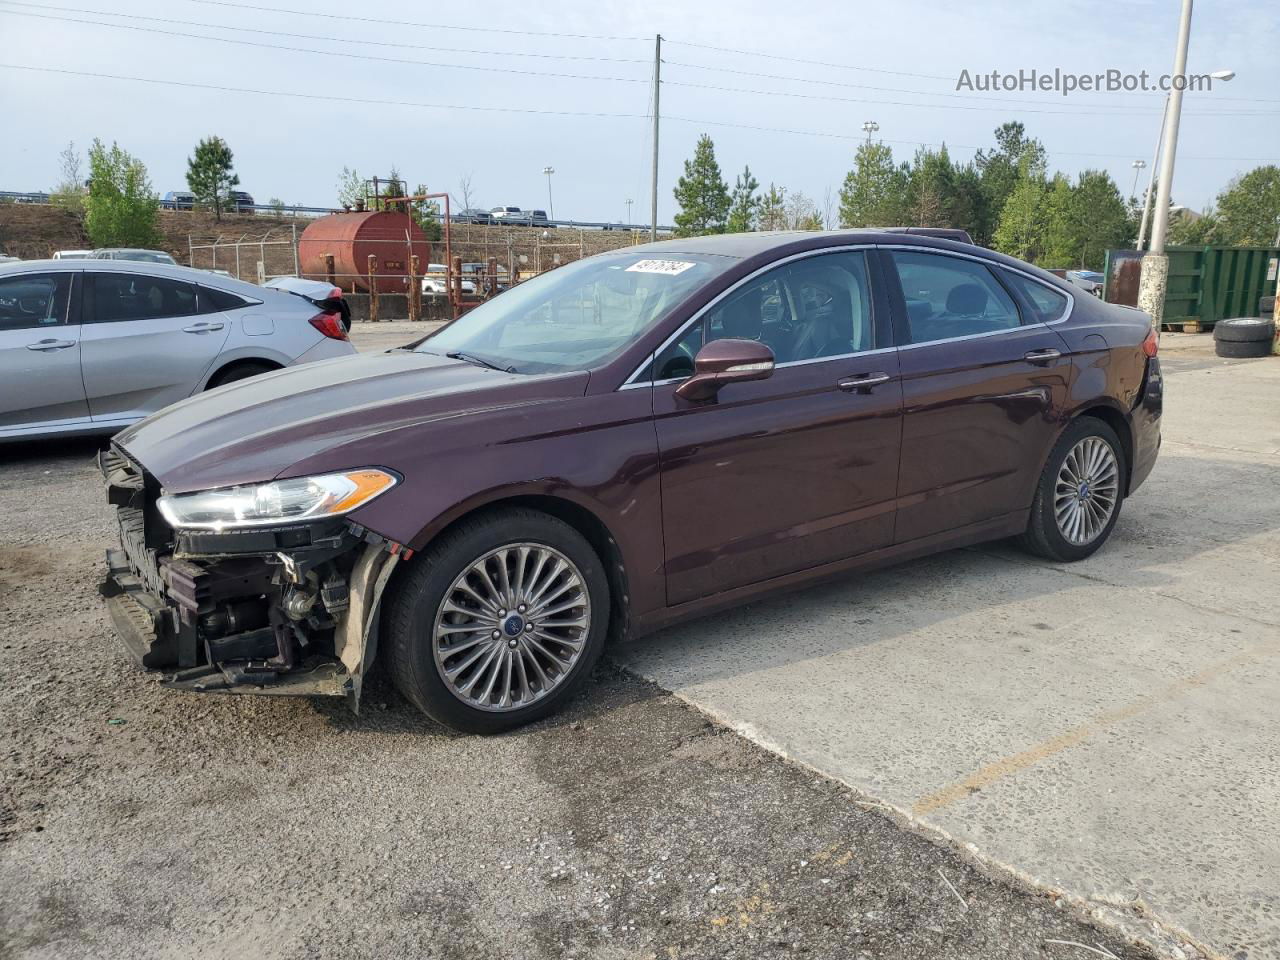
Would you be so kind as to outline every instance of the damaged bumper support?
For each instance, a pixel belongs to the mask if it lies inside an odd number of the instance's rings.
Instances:
[[[116,448],[99,457],[111,504],[116,508],[121,546],[107,551],[107,575],[101,587],[115,629],[132,655],[144,668],[165,672],[164,685],[189,691],[252,694],[346,696],[357,710],[362,683],[376,653],[378,604],[393,570],[412,552],[343,518],[245,530],[173,530],[155,508],[160,489],[153,478]]]

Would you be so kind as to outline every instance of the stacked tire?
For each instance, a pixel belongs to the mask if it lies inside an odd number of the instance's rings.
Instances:
[[[1227,358],[1252,358],[1265,357],[1271,354],[1275,328],[1274,320],[1266,318],[1237,318],[1218,321],[1213,327],[1216,356]]]

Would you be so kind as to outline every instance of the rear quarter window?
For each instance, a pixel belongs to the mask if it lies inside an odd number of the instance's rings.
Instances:
[[[198,293],[199,312],[203,314],[237,309],[248,305],[249,301],[235,294],[213,288],[199,286]]]
[[[1010,286],[1014,288],[1031,307],[1035,315],[1035,320],[1044,323],[1056,321],[1065,316],[1071,299],[1065,294],[1044,284],[1016,272],[1003,270],[1003,277]]]

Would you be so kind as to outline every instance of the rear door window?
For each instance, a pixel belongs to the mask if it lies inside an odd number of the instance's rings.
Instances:
[[[1018,328],[1022,322],[1015,303],[988,267],[978,261],[938,254],[910,251],[892,251],[892,256],[905,302],[911,343],[917,344],[1004,331]]]
[[[71,273],[11,275],[0,280],[0,331],[55,326],[65,322],[71,282]]]
[[[198,291],[198,300],[199,312],[203,314],[232,310],[246,306],[250,302],[235,294],[213,288],[199,286]]]
[[[193,284],[168,278],[122,273],[98,273],[93,275],[90,321],[101,323],[163,318],[178,318],[194,315],[197,311],[196,289]]]

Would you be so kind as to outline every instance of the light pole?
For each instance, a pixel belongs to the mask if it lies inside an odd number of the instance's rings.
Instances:
[[[548,165],[544,167],[543,172],[547,177],[548,191],[548,197],[549,219],[555,221],[554,212],[554,208],[552,198],[551,177],[555,172],[554,168]]]
[[[867,134],[867,143],[870,144],[873,134],[881,128],[878,123],[874,121],[865,121],[862,126],[863,131]]]
[[[1146,161],[1139,159],[1132,161],[1132,166],[1135,170],[1133,183],[1131,187],[1130,196],[1136,200],[1136,186],[1141,170],[1146,167]]]
[[[631,226],[631,211],[634,200],[628,197],[625,202],[627,210],[626,222],[629,229]]]

